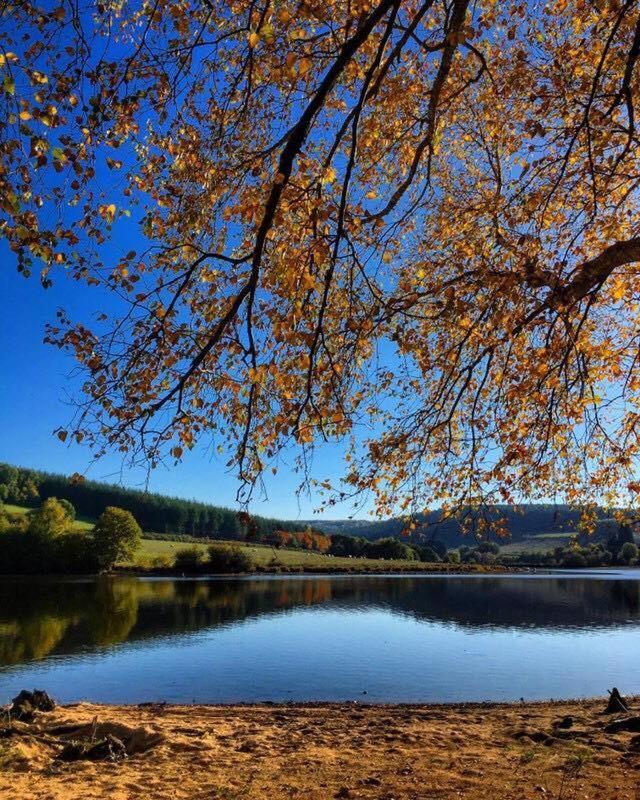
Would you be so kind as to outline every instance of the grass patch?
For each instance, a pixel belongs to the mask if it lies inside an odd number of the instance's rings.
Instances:
[[[514,555],[524,553],[540,554],[549,552],[553,550],[557,547],[562,547],[566,545],[571,537],[575,535],[575,532],[569,532],[563,533],[553,532],[551,533],[543,533],[529,537],[517,542],[501,545],[501,554]]]

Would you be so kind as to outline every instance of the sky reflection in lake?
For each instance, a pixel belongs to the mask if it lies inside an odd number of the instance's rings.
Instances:
[[[400,702],[576,697],[600,694],[615,684],[625,693],[640,691],[636,659],[640,648],[640,571],[603,574],[558,574],[542,576],[380,577],[272,577],[196,580],[117,578],[93,580],[1,580],[0,585],[0,701],[6,701],[21,688],[45,688],[60,700],[210,702],[273,700],[346,700]]]

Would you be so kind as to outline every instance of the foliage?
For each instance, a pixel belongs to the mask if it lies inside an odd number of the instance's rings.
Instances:
[[[638,548],[635,543],[630,542],[626,542],[622,547],[618,555],[618,560],[624,564],[631,564],[637,560],[638,556]]]
[[[142,533],[140,527],[131,513],[123,509],[108,506],[100,516],[93,530],[93,543],[98,563],[102,569],[111,569],[117,561],[129,559],[139,546]]]
[[[331,544],[329,552],[333,555],[338,556],[353,556],[358,557],[363,556],[367,545],[367,540],[361,537],[350,536],[343,534],[333,534],[331,538]]]
[[[33,503],[38,497],[38,474],[34,472],[26,472],[10,465],[0,463],[0,501],[12,503]]]
[[[247,537],[247,541],[253,541],[270,545],[277,548],[284,547],[290,547],[319,552],[326,552],[329,550],[331,543],[330,537],[307,528],[304,532],[293,532],[282,530],[277,530],[261,536],[256,531],[252,537]]]
[[[33,537],[37,537],[43,539],[48,539],[60,536],[66,532],[70,527],[71,521],[68,516],[65,507],[54,497],[50,497],[43,502],[38,509],[30,513],[28,527],[29,532]]]
[[[459,564],[461,559],[459,551],[455,549],[447,551],[447,562],[454,564]]]
[[[13,3],[2,17],[0,225],[23,273],[39,272],[45,286],[63,272],[112,293],[116,305],[89,327],[60,316],[46,338],[74,354],[86,376],[77,418],[57,435],[89,443],[99,456],[109,447],[156,465],[164,454],[178,459],[202,437],[220,436],[247,491],[283,448],[298,442],[302,469],[315,439],[354,435],[343,486],[322,485],[331,500],[374,489],[380,513],[563,493],[570,502],[625,504],[640,487],[632,478],[640,448],[635,432],[640,391],[637,366],[638,269],[640,258],[638,16],[635,2],[557,2],[389,0],[304,4],[174,0],[90,4],[79,13],[59,4]],[[143,241],[137,252],[128,248],[133,224]]]
[[[421,562],[436,563],[442,559],[437,551],[432,547],[428,545],[422,546],[415,546],[414,544],[413,548]]]
[[[496,542],[488,541],[480,541],[476,547],[476,551],[479,553],[487,553],[491,554],[496,555],[500,552],[500,546]]]
[[[98,571],[99,565],[97,561],[92,537],[83,532],[71,530],[63,507],[53,498],[49,498],[38,510],[27,517],[11,516],[0,512],[0,573],[9,574],[93,573]]]
[[[196,573],[202,571],[204,567],[204,554],[201,549],[194,547],[186,547],[176,551],[174,562],[174,567],[179,571],[188,574]]]
[[[65,511],[67,517],[72,524],[76,518],[76,511],[72,503],[68,500],[64,498],[58,499],[58,501]]]
[[[253,562],[247,550],[239,547],[219,544],[209,545],[208,552],[208,567],[211,572],[218,573],[241,573],[253,571]]]
[[[394,560],[409,560],[407,561],[418,560],[415,551],[407,545],[394,538],[384,538],[373,542],[368,543],[365,549],[365,556],[371,558],[380,558]]]

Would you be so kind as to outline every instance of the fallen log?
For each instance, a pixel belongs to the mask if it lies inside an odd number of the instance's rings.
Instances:
[[[623,731],[634,732],[640,732],[640,716],[632,716],[615,720],[605,726],[604,731],[608,733],[615,733]]]

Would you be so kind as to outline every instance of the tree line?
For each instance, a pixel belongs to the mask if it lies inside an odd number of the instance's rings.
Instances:
[[[127,488],[117,485],[93,481],[79,480],[62,475],[38,471],[0,463],[0,501],[26,505],[32,507],[37,505],[41,498],[53,497],[64,497],[74,505],[79,515],[93,519],[97,518],[107,506],[116,506],[130,512],[145,531],[205,538],[218,538],[244,540],[249,532],[260,538],[284,529],[290,532],[303,532],[307,527],[306,523],[239,514],[231,509],[195,501]]]

